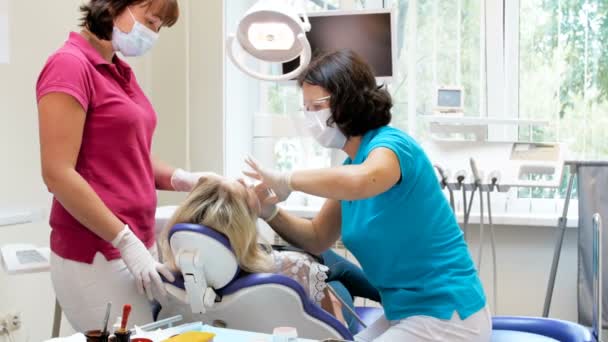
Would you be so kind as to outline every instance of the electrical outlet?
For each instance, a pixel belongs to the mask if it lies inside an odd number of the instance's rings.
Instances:
[[[15,331],[21,328],[21,314],[18,312],[13,312],[15,313],[11,313],[1,316],[0,317],[0,335],[4,333]]]
[[[19,312],[15,312],[13,313],[12,313],[7,316],[7,320],[8,330],[11,331],[15,331],[19,329],[20,329],[22,323],[21,319],[21,315]]]
[[[5,319],[0,317],[0,336],[2,336],[8,333],[9,332],[6,320]]]

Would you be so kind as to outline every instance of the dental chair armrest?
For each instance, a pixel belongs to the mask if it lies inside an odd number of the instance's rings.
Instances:
[[[562,341],[582,341],[589,342],[593,340],[590,331],[584,327],[575,323],[562,320],[536,317],[514,316],[496,316],[492,318],[493,330],[509,330],[525,332],[553,338]]]

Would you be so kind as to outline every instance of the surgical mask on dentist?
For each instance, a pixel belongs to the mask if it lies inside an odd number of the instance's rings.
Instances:
[[[346,136],[336,127],[327,126],[327,121],[331,116],[331,111],[329,107],[318,111],[304,111],[307,124],[307,128],[316,141],[323,147],[339,149],[343,148],[347,140]]]
[[[113,26],[112,44],[115,51],[120,51],[124,56],[131,57],[143,55],[153,47],[158,39],[159,35],[155,32],[136,20],[129,8],[127,8],[134,22],[132,30],[128,33],[122,32],[117,26]]]

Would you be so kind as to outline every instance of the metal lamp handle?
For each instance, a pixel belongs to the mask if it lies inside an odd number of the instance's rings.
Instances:
[[[235,35],[233,34],[229,35],[227,39],[227,53],[231,60],[241,71],[250,76],[257,79],[269,81],[287,81],[296,78],[310,62],[312,54],[310,45],[304,33],[301,33],[296,36],[303,48],[303,52],[300,58],[300,65],[294,70],[286,74],[278,75],[274,75],[264,74],[253,70],[247,67],[244,62],[236,58],[234,50],[234,45]]]

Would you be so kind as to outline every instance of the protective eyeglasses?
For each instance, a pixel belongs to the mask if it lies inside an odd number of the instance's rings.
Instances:
[[[307,103],[305,102],[301,108],[300,111],[318,111],[327,108],[324,103],[328,102],[331,97],[331,95],[327,95],[329,96],[322,97],[311,101]]]

